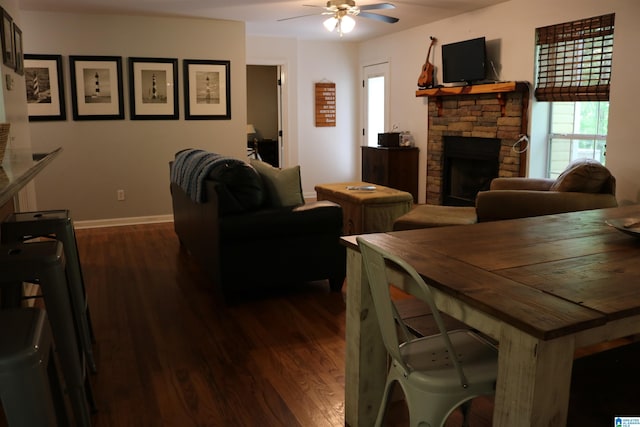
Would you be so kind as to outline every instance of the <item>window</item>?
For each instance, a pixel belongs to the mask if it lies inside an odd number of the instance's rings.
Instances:
[[[590,101],[592,102],[552,102],[550,110],[550,119],[548,176],[555,179],[572,161],[583,158],[592,158],[605,165],[605,156],[609,102]]]
[[[592,158],[604,164],[607,132],[612,58],[613,52],[614,14],[610,14],[536,29],[537,61],[537,77],[535,95],[537,100],[551,103],[550,108],[548,140],[549,147],[548,176],[554,179],[571,162],[579,158]]]

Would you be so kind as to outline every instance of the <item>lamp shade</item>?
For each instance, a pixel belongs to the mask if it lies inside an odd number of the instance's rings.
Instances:
[[[356,23],[354,19],[348,15],[341,18],[340,27],[341,32],[343,33],[347,33],[351,32],[354,28]]]
[[[256,130],[253,124],[247,124],[246,131],[246,132],[248,135],[257,133],[256,132]]]
[[[338,19],[332,16],[324,21],[323,24],[326,29],[330,32],[331,32],[336,28],[338,21]]]

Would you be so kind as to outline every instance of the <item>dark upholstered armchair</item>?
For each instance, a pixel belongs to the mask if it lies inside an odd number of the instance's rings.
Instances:
[[[300,187],[299,168],[281,170],[262,163],[256,165],[263,173],[241,160],[217,157],[216,165],[200,173],[201,177],[200,200],[196,200],[180,183],[180,175],[189,175],[188,169],[201,162],[179,161],[179,152],[170,167],[172,176],[170,186],[174,216],[174,226],[181,243],[197,261],[226,297],[236,296],[279,285],[328,279],[332,290],[340,290],[346,274],[346,253],[339,241],[342,231],[342,211],[339,205],[329,202],[304,203]],[[210,157],[200,150],[190,150],[192,155]]]

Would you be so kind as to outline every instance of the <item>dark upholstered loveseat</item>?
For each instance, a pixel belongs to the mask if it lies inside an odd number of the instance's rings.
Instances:
[[[177,169],[182,167],[182,175],[195,175],[191,167],[201,162],[181,162],[180,156],[216,156],[199,150],[186,150],[179,153],[170,165],[171,173],[170,189],[172,197],[175,230],[183,247],[193,256],[212,280],[228,298],[268,287],[328,279],[332,290],[340,290],[346,274],[346,251],[339,241],[342,231],[342,211],[339,205],[329,202],[304,203],[300,186],[299,169],[278,170],[265,164],[256,165],[265,173],[260,173],[253,167],[242,160],[226,158],[217,159],[218,165],[202,171],[198,200],[192,190],[180,184]],[[283,194],[283,191],[294,192],[297,184],[297,194]]]

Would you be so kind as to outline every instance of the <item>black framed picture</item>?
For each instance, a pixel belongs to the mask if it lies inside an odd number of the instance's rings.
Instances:
[[[15,70],[17,74],[24,75],[24,56],[23,49],[22,32],[18,26],[14,22],[13,27],[13,38],[14,54]]]
[[[73,120],[115,120],[124,118],[123,84],[122,79],[122,58],[117,56],[69,56],[70,69]]]
[[[202,120],[231,119],[230,92],[230,61],[218,60],[184,60],[184,78],[185,120]]]
[[[139,58],[129,57],[129,88],[130,114],[132,120],[177,120],[179,115],[177,78],[178,74],[178,60],[161,58]]]
[[[2,50],[3,62],[7,67],[15,68],[15,53],[13,43],[13,18],[1,7],[2,17],[0,21],[0,26]]]
[[[46,55],[24,54],[24,68],[26,91],[27,105],[29,121],[49,121],[66,120],[66,113],[63,81],[62,60],[61,55]]]

